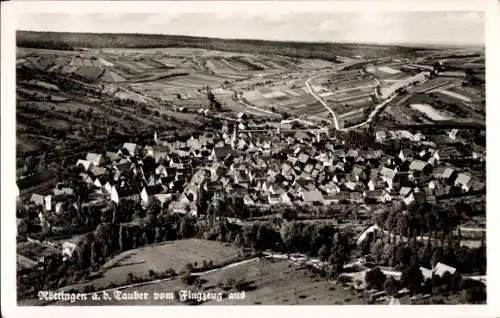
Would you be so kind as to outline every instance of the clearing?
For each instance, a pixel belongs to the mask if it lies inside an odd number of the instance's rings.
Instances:
[[[198,267],[202,265],[203,260],[207,261],[212,260],[215,266],[229,261],[239,256],[239,250],[229,245],[225,245],[220,242],[194,239],[180,240],[158,244],[126,251],[116,256],[105,263],[102,267],[102,276],[92,281],[92,284],[96,290],[101,289],[107,286],[112,282],[117,285],[122,285],[127,282],[128,274],[131,273],[138,277],[144,277],[149,275],[149,270],[153,270],[159,272],[172,268],[178,273],[184,268],[187,263],[198,263]],[[69,286],[66,288],[73,288],[76,286]]]

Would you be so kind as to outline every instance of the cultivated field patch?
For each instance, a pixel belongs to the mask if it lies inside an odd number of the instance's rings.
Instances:
[[[239,256],[239,250],[231,246],[225,245],[219,242],[193,239],[180,240],[154,245],[148,246],[126,251],[114,257],[103,265],[101,269],[103,276],[92,281],[92,284],[96,289],[103,288],[111,282],[117,285],[124,284],[127,282],[128,273],[132,273],[138,277],[147,277],[150,269],[159,272],[172,268],[179,273],[188,263],[202,265],[204,259],[207,262],[212,261],[214,265],[225,263]]]
[[[444,116],[440,113],[440,112],[433,108],[432,106],[424,104],[413,104],[412,103],[411,108],[415,109],[423,113],[427,116],[433,120],[439,121],[444,120],[448,120],[452,118]]]

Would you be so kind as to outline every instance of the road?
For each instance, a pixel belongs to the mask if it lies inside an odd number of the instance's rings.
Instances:
[[[176,279],[181,279],[177,276],[173,277],[152,280],[144,282],[130,284],[124,285],[118,287],[106,289],[98,291],[83,294],[90,298],[94,294],[109,293],[118,290],[122,290],[146,285],[150,285],[164,282]],[[219,271],[228,268],[239,266],[247,263],[252,262],[259,260],[259,257],[255,257],[249,259],[232,263],[222,267],[209,270],[202,272],[191,273],[194,276],[200,276]],[[56,301],[40,303],[36,301],[32,304],[28,299],[29,305],[48,305],[53,304],[58,302]],[[60,291],[66,290],[72,286],[67,286]]]
[[[275,116],[277,116],[281,117],[281,115],[277,113],[267,110],[256,107],[249,104],[245,102],[239,98],[238,97],[238,102],[244,106],[251,109],[256,111],[266,113]]]
[[[309,93],[319,102],[331,113],[334,121],[335,127],[336,130],[340,130],[339,124],[335,112],[324,102],[322,98],[315,93],[310,84],[311,80],[326,75],[324,74],[317,74],[307,79],[305,83]]]
[[[313,79],[324,75],[325,74],[320,74],[309,78],[306,82],[307,89],[312,96],[320,102],[323,106],[329,110],[332,115],[334,119],[335,129],[342,131],[347,131],[353,129],[359,128],[366,125],[371,122],[376,115],[379,110],[385,106],[397,96],[397,94],[395,94],[388,99],[376,106],[366,121],[357,125],[346,128],[340,128],[338,122],[337,117],[334,111],[315,93],[310,84],[310,81]],[[369,86],[372,87],[374,86]]]
[[[391,101],[398,95],[396,94],[391,97],[378,105],[375,108],[370,114],[368,118],[365,122],[358,124],[357,125],[342,129],[343,131],[347,131],[353,129],[359,128],[366,125],[372,121],[375,117],[378,111],[388,104]]]
[[[148,97],[135,92],[129,90],[123,87],[120,87],[118,88],[126,92],[143,98],[152,102],[155,106],[159,106],[157,102],[154,100]]]

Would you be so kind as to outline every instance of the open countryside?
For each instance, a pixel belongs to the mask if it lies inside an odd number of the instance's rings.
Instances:
[[[486,300],[486,189],[485,72],[484,47],[459,46],[292,42],[139,34],[73,33],[18,31],[16,68],[17,174],[17,296],[19,305],[87,305],[233,305],[484,304]],[[85,300],[40,299],[38,292],[44,290],[85,295]],[[189,290],[207,297],[182,299],[183,291]]]

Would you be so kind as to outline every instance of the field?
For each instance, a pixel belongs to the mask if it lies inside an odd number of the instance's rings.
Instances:
[[[138,277],[148,277],[149,270],[153,270],[156,272],[161,272],[171,268],[178,273],[189,263],[201,266],[204,260],[207,262],[212,261],[214,266],[220,265],[238,257],[239,255],[239,250],[229,245],[225,245],[219,242],[193,239],[187,240],[179,240],[140,248],[126,251],[112,258],[103,265],[99,271],[103,274],[90,282],[97,289],[101,289],[112,283],[119,286],[127,283],[128,273],[132,273]],[[68,286],[65,288],[73,288],[76,286]]]
[[[442,115],[442,114],[431,106],[424,104],[411,104],[410,107],[419,111],[423,113],[428,117],[433,120],[439,121],[440,120],[448,120],[451,118]]]
[[[266,87],[250,91],[244,92],[243,97],[252,104],[260,107],[269,108],[274,108],[278,111],[287,113],[293,116],[298,116],[303,114],[321,116],[326,115],[326,109],[309,94],[305,86],[301,86],[297,87],[292,84],[286,86],[282,85],[273,87]]]
[[[217,292],[221,290],[215,286],[231,278],[244,281],[247,286],[244,299],[230,300],[226,298],[219,302],[215,300],[206,301],[205,305],[247,305],[257,304],[268,305],[304,305],[365,304],[367,299],[351,290],[335,285],[324,278],[317,277],[307,269],[291,263],[285,260],[279,261],[265,259],[246,262],[236,266],[226,268],[202,275],[203,284],[202,289],[207,292]],[[147,292],[151,295],[155,292],[173,292],[181,290],[201,291],[192,286],[185,285],[180,279],[174,279],[153,284],[124,289],[120,292]],[[183,304],[176,300],[130,300],[125,303],[129,305],[176,305]],[[113,300],[109,302],[102,302],[99,304],[114,305],[123,305],[124,302]],[[73,305],[85,305],[96,304],[91,300],[83,303],[79,302]]]

